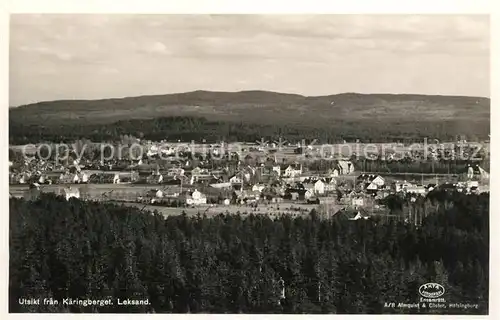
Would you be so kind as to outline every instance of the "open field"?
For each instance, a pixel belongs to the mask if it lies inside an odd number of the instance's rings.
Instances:
[[[102,195],[111,193],[110,198],[121,200],[135,200],[137,196],[142,195],[147,191],[155,188],[166,189],[166,186],[150,184],[150,185],[115,184],[65,184],[63,185],[45,185],[41,186],[41,191],[52,193],[61,194],[63,189],[69,186],[73,188],[79,188],[81,193],[83,193],[90,198],[97,199],[102,199]],[[29,185],[9,185],[9,192],[14,196],[19,197],[23,196],[25,192],[29,190]]]
[[[240,213],[244,216],[251,213],[255,215],[260,214],[265,214],[271,216],[277,216],[282,214],[286,214],[295,217],[308,215],[312,209],[317,209],[319,205],[309,205],[299,204],[283,203],[279,205],[264,205],[260,204],[256,209],[249,206],[228,205],[228,206],[221,205],[213,206],[205,205],[196,207],[176,208],[157,206],[123,202],[116,202],[114,203],[137,207],[149,211],[157,211],[165,216],[174,215],[179,215],[184,212],[189,216],[194,216],[198,214],[204,214],[210,217],[220,214],[236,214]],[[332,205],[329,212],[337,212],[342,206]]]
[[[124,205],[137,207],[152,211],[156,210],[166,216],[181,214],[184,210],[188,215],[205,214],[208,216],[212,216],[224,213],[234,214],[241,213],[241,214],[248,213],[273,215],[288,214],[293,216],[306,215],[314,208],[318,209],[318,205],[314,205],[291,203],[270,204],[270,205],[259,204],[257,208],[244,205],[230,205],[226,206],[220,205],[203,205],[196,207],[177,208],[149,205],[125,201],[133,201],[138,195],[142,194],[146,191],[160,186],[156,185],[119,185],[107,184],[85,185],[79,184],[70,186],[81,189],[87,186],[88,190],[86,194],[88,199],[99,200],[103,199],[101,194],[113,191],[108,198],[111,202]],[[15,197],[23,197],[25,192],[29,190],[28,185],[10,185],[10,194]],[[68,187],[65,185],[48,185],[41,188],[42,192],[61,194],[63,188]],[[340,206],[332,205],[329,207],[331,212],[340,209]]]

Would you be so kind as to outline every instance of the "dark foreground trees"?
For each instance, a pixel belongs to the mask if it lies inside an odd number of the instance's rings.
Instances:
[[[273,220],[265,216],[218,216],[214,218],[178,216],[165,219],[158,214],[143,213],[134,208],[72,200],[68,202],[52,195],[44,195],[36,202],[10,199],[10,242],[9,299],[11,312],[74,312],[277,313],[461,313],[487,314],[488,308],[489,195],[454,195],[435,196],[432,201],[454,204],[438,206],[437,212],[427,216],[420,227],[394,221],[322,219],[315,214],[308,218],[292,218],[284,216]],[[418,291],[421,284],[435,281],[446,288],[446,303],[478,303],[480,309],[397,309],[383,306],[387,303],[417,303],[420,298]],[[84,299],[105,299],[110,297],[115,305],[99,307],[67,306],[61,304],[63,298]],[[20,305],[19,298],[39,298],[57,299],[60,305]],[[118,306],[118,299],[149,299],[150,306]],[[285,297],[281,299],[280,277],[284,283]]]

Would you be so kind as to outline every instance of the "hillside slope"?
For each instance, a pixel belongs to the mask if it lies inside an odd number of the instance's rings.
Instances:
[[[153,139],[167,135],[181,140],[192,134],[191,138],[218,139],[252,139],[263,137],[281,136],[294,140],[306,138],[330,141],[341,141],[346,138],[367,141],[398,141],[402,139],[419,140],[423,138],[453,139],[462,134],[470,140],[487,139],[490,131],[490,99],[474,97],[344,93],[336,95],[312,97],[261,91],[219,92],[196,91],[187,93],[99,100],[81,100],[44,102],[9,109],[10,143],[16,143],[85,137],[100,139],[118,138],[122,134],[136,134]]]
[[[202,116],[212,120],[242,120],[260,123],[305,123],[312,121],[328,122],[333,119],[351,121],[368,119],[381,121],[401,119],[417,121],[442,120],[468,121],[472,119],[490,122],[490,100],[485,98],[449,96],[403,95],[375,94],[360,94],[350,93],[326,96],[311,97],[262,91],[247,91],[230,93],[221,92],[195,91],[187,93],[149,96],[130,97],[117,99],[60,101],[42,102],[9,109],[10,120],[28,123],[50,123],[87,120],[96,123],[111,123],[119,120],[138,119],[146,119],[169,116]]]

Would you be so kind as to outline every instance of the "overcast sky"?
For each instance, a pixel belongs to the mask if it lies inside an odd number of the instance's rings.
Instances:
[[[243,15],[46,15],[23,15],[11,15],[10,64],[10,105],[15,106],[33,102],[63,99],[92,99],[181,92],[199,90],[234,91],[259,89],[308,95],[323,95],[347,92],[374,93],[405,93],[489,96],[489,19],[485,16],[429,15],[422,16],[396,15],[392,16],[372,15]]]

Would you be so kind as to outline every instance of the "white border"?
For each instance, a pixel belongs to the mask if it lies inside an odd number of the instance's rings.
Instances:
[[[7,299],[8,295],[8,196],[7,169],[8,121],[8,35],[9,14],[16,13],[271,13],[276,14],[303,13],[387,13],[456,14],[460,13],[473,14],[492,14],[491,25],[491,39],[500,39],[500,35],[497,31],[499,25],[493,1],[475,0],[416,0],[411,2],[402,0],[358,0],[348,1],[328,0],[324,1],[314,0],[295,2],[284,0],[181,0],[175,1],[159,0],[155,1],[149,0],[132,1],[128,0],[44,0],[8,0],[0,3],[0,70],[5,71],[0,73],[0,103],[2,107],[1,125],[2,131],[0,136],[5,146],[2,150],[1,162],[5,170],[1,172],[2,191],[0,195],[3,207],[1,218],[2,234],[0,263],[2,264],[0,302],[2,314],[8,313]],[[490,259],[490,317],[500,315],[499,308],[500,285],[497,272],[498,250],[494,250],[496,241],[500,239],[494,231],[499,224],[495,214],[498,207],[497,187],[500,182],[496,179],[498,169],[492,164],[491,169],[491,218]],[[491,51],[491,117],[492,121],[491,132],[491,152],[493,159],[496,159],[498,148],[496,141],[500,134],[495,126],[495,120],[500,120],[496,106],[500,96],[494,89],[498,88],[500,72],[498,61],[500,54],[498,43],[492,42]],[[255,316],[247,315],[136,315],[140,317],[199,318],[203,317],[250,318]],[[27,318],[35,316],[40,318],[65,317],[89,317],[97,315],[24,315],[8,315],[13,318]],[[293,318],[301,316],[287,316],[261,315],[262,318],[286,317]],[[107,318],[128,317],[123,315],[98,315]],[[373,318],[386,317],[390,316],[366,316]],[[414,318],[420,316],[400,316],[406,318]],[[468,316],[467,319],[486,318]],[[343,317],[363,317],[359,316],[342,316]],[[439,316],[427,316],[435,319]],[[332,317],[328,315],[319,317]]]
[[[194,0],[172,1],[150,0],[139,1],[133,0],[103,0],[99,1],[93,0],[82,1],[72,0],[47,0],[43,1],[29,0],[8,0],[7,5],[9,13],[95,13],[99,12],[114,13],[303,13],[418,13],[479,13],[486,14],[491,12],[492,2],[481,0],[437,0],[433,1],[423,0],[419,1],[383,0],[376,1],[372,0],[341,1],[337,0],[312,0],[296,2],[285,0],[242,0],[238,1],[230,0]]]

